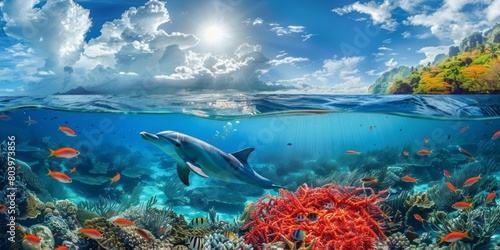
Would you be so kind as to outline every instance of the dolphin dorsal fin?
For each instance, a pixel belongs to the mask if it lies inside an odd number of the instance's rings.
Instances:
[[[247,161],[249,154],[254,151],[254,148],[247,148],[230,154],[232,155],[236,158],[242,163],[244,164],[248,164]]]

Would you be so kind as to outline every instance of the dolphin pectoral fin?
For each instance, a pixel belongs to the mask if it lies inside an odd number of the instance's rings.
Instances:
[[[203,171],[199,165],[195,163],[190,162],[192,161],[186,161],[185,159],[185,162],[189,169],[191,170],[200,176],[205,178],[209,178],[209,176],[205,173]]]
[[[254,151],[254,148],[247,148],[230,154],[232,155],[236,158],[242,163],[244,164],[248,164],[247,161],[249,154]]]
[[[189,177],[190,169],[179,164],[177,164],[177,173],[179,177],[180,180],[187,186],[189,186]]]

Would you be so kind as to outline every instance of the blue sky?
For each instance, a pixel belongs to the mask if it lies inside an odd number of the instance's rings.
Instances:
[[[49,0],[45,1],[27,0],[4,0],[0,5],[1,20],[0,43],[0,95],[48,94],[80,87],[99,93],[125,94],[182,93],[189,91],[224,91],[228,89],[244,92],[276,91],[294,93],[366,93],[368,88],[382,73],[399,66],[425,64],[440,53],[447,53],[449,45],[457,44],[465,37],[476,31],[484,31],[500,21],[500,0],[450,0],[440,1],[422,0],[346,1],[222,0],[212,1],[190,0],[175,1],[143,0]]]

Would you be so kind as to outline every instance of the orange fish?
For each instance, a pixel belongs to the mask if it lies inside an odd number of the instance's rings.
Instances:
[[[56,248],[53,249],[56,250],[65,250],[69,249],[65,246],[60,246]]]
[[[127,226],[134,225],[135,223],[135,221],[131,221],[127,219],[123,218],[118,218],[114,220],[113,223],[114,224],[118,226]]]
[[[465,202],[457,202],[452,205],[452,208],[457,209],[462,209],[473,208],[473,203]]]
[[[32,124],[36,124],[37,122],[37,121],[32,119],[29,117],[27,118],[29,119],[24,122],[29,124],[27,125],[30,126]]]
[[[72,181],[70,177],[65,174],[61,172],[59,172],[51,171],[51,170],[47,168],[48,171],[47,176],[50,176],[60,182],[65,183],[71,183]]]
[[[79,231],[88,237],[95,240],[99,239],[103,239],[103,236],[98,230],[90,228],[81,228]]]
[[[159,231],[162,235],[163,234],[166,232],[165,228],[162,227]]]
[[[362,181],[360,182],[367,183],[375,183],[379,180],[377,178],[373,177],[367,177],[359,179]]]
[[[443,242],[453,242],[464,239],[465,238],[471,239],[472,238],[468,235],[469,231],[468,229],[467,231],[463,232],[452,232],[448,234],[445,236],[439,236],[440,238],[440,242],[437,244],[441,244]]]
[[[424,220],[422,216],[418,214],[414,214],[414,218],[422,223],[424,222]]]
[[[427,144],[429,140],[425,137],[424,138],[423,140],[425,141],[423,142]]]
[[[4,204],[0,204],[0,213],[4,213],[8,211],[8,209]]]
[[[75,137],[76,135],[76,134],[71,128],[63,126],[59,126],[58,130],[59,130],[68,136]]]
[[[117,173],[114,177],[110,178],[111,183],[117,182],[120,178],[121,177],[120,173]]]
[[[72,173],[74,173],[76,171],[76,167],[74,167],[69,171]]]
[[[356,155],[360,155],[361,153],[362,152],[358,152],[353,150],[346,150],[345,153],[347,154]]]
[[[144,230],[139,228],[135,228],[135,231],[148,242],[152,241],[151,240],[151,238],[149,236],[148,232],[147,232]]]
[[[452,183],[448,182],[446,182],[447,187],[452,191],[456,193],[459,189],[456,188]]]
[[[472,177],[468,179],[464,182],[463,187],[468,187],[474,184],[480,180],[481,180],[480,174],[476,177]]]
[[[446,178],[447,177],[449,180],[451,177],[450,173],[446,170],[443,170],[443,172]]]
[[[404,151],[402,152],[403,156],[408,157],[409,155],[410,154],[406,151]]]
[[[500,138],[500,131],[498,131],[495,133],[494,134],[491,139],[494,140],[498,140],[496,139]]]
[[[37,235],[29,234],[25,234],[24,238],[23,239],[35,244],[40,244],[41,242],[41,237],[40,239]]]
[[[496,198],[496,194],[495,191],[492,191],[492,192],[488,194],[485,200],[485,202],[486,204],[491,202],[492,201]]]
[[[3,120],[9,120],[12,118],[7,115],[3,113],[1,114],[0,115],[0,119]]]
[[[477,159],[469,152],[462,148],[458,148],[459,152],[467,156],[472,160],[476,162],[477,162]]]
[[[417,179],[414,178],[410,176],[406,175],[407,176],[403,176],[401,179],[402,181],[407,182],[417,183]]]
[[[55,150],[53,150],[49,148],[50,152],[50,155],[47,157],[51,157],[53,156],[61,158],[66,158],[68,159],[76,157],[80,154],[80,152],[72,148],[62,148]]]
[[[432,150],[420,149],[422,150],[416,151],[418,152],[415,154],[420,155],[422,156],[423,155],[431,155],[433,153]]]
[[[461,130],[460,128],[459,134],[461,134],[470,128],[468,127],[470,126],[467,126],[463,127]]]

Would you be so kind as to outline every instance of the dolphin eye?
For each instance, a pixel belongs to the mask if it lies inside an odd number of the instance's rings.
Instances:
[[[174,145],[176,145],[174,146],[179,148],[181,146],[180,143],[176,142]]]

